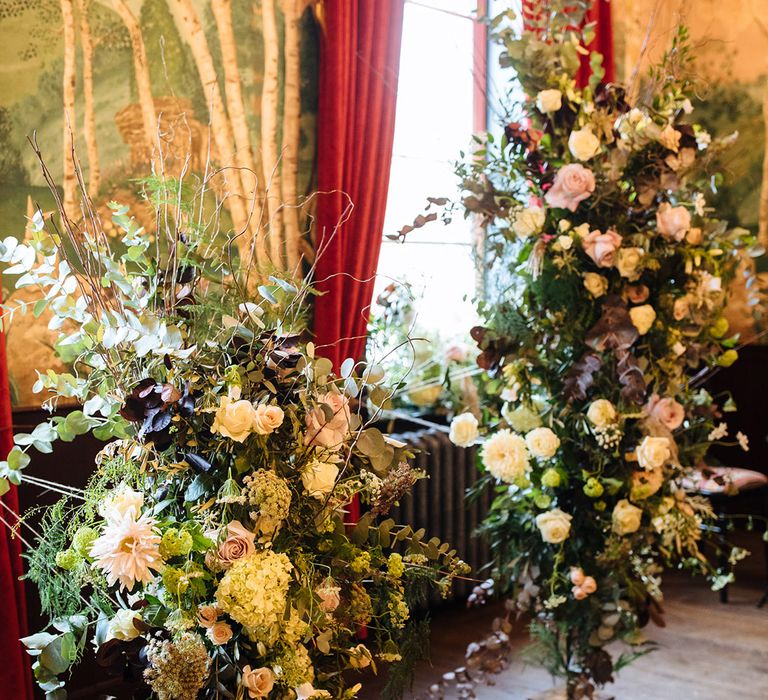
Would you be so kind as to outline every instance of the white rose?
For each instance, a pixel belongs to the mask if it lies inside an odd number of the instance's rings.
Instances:
[[[592,272],[588,272],[583,274],[583,282],[584,286],[591,295],[596,298],[605,295],[608,289],[608,280],[600,274]]]
[[[266,435],[275,431],[282,423],[284,419],[284,412],[280,407],[272,405],[260,404],[255,408],[254,423],[254,428],[255,432],[261,435]]]
[[[483,448],[482,457],[483,462],[491,475],[500,480],[508,483],[512,483],[524,475],[529,468],[528,454],[525,439],[507,429],[501,429],[487,440]]]
[[[545,222],[545,211],[539,207],[528,207],[517,214],[513,224],[513,229],[518,236],[525,238],[539,232],[542,228]]]
[[[561,249],[565,251],[570,250],[573,245],[573,240],[571,236],[567,235],[561,235],[557,238],[557,242],[561,248]]]
[[[525,439],[526,445],[530,453],[536,457],[545,458],[551,458],[556,452],[560,445],[560,440],[552,430],[546,427],[539,427],[527,433]]]
[[[597,399],[590,404],[587,411],[587,418],[595,427],[604,428],[616,422],[618,415],[616,410],[612,403],[606,399]]]
[[[635,247],[619,248],[616,266],[621,276],[626,278],[630,281],[634,281],[638,279],[640,275],[639,269],[644,253],[642,248]]]
[[[668,438],[664,437],[659,437],[645,436],[636,450],[636,456],[639,464],[643,469],[652,470],[662,467],[671,457],[671,452]]]
[[[106,520],[110,522],[114,522],[122,520],[129,510],[133,512],[133,517],[137,519],[141,516],[141,511],[144,501],[144,497],[142,493],[135,491],[124,485],[122,485],[113,490],[100,504],[98,510],[99,514]]]
[[[536,98],[536,105],[538,110],[544,113],[550,113],[557,112],[562,106],[562,95],[560,91],[556,89],[547,89],[539,92]]]
[[[217,646],[225,644],[232,638],[233,634],[231,626],[226,621],[217,621],[208,629],[206,634],[212,643]]]
[[[612,515],[612,524],[613,530],[616,534],[621,535],[631,534],[639,529],[641,523],[642,511],[641,509],[633,505],[626,499],[622,499],[615,505]]]
[[[560,543],[567,539],[570,533],[572,516],[564,512],[559,507],[536,516],[536,524],[540,531],[543,541],[554,544]]]
[[[453,418],[450,427],[449,438],[452,443],[461,447],[468,447],[472,445],[479,435],[477,418],[471,413],[467,412]]]
[[[254,422],[256,411],[253,405],[247,400],[232,401],[229,397],[224,396],[221,400],[220,406],[217,410],[211,429],[213,433],[218,433],[237,442],[243,442],[254,429]]]
[[[320,500],[324,499],[333,489],[339,472],[339,467],[335,464],[316,460],[306,467],[301,476],[303,485],[308,494]]]
[[[588,126],[580,130],[572,131],[569,137],[568,143],[569,149],[573,156],[581,161],[588,161],[600,152],[600,141]]]
[[[579,238],[583,238],[587,236],[590,232],[590,228],[588,223],[583,223],[573,228],[573,234]]]
[[[132,610],[126,609],[120,609],[109,622],[107,630],[106,641],[113,639],[117,639],[123,641],[129,641],[135,639],[140,635],[140,631],[134,626],[134,620],[142,620],[141,616]]]
[[[651,328],[656,318],[656,313],[652,306],[648,304],[645,304],[640,306],[634,307],[629,310],[629,314],[632,322],[638,331],[640,335],[645,335]]]

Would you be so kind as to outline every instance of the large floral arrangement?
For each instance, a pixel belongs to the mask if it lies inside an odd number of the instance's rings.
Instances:
[[[85,194],[79,224],[60,211],[61,227],[36,213],[25,244],[6,238],[0,252],[21,286],[36,285],[42,292],[33,312],[49,308],[59,335],[57,350],[72,366],[71,373],[41,373],[37,387],[53,410],[62,397],[77,400],[82,409],[54,415],[29,433],[15,435],[15,446],[2,466],[3,483],[44,483],[32,474],[30,450],[51,452],[54,442],[90,432],[107,442],[86,489],[44,482],[65,495],[58,504],[26,520],[22,531],[41,520],[37,539],[29,549],[29,577],[36,582],[52,627],[23,640],[34,658],[35,678],[51,699],[65,698],[63,674],[94,644],[97,662],[122,676],[132,696],[177,700],[200,698],[352,698],[361,684],[348,685],[348,673],[381,662],[409,664],[421,655],[423,624],[411,620],[411,605],[430,581],[444,590],[465,567],[444,544],[382,517],[420,476],[407,464],[407,448],[379,433],[361,407],[382,404],[389,396],[380,367],[344,362],[340,377],[302,336],[311,288],[307,284],[263,275],[233,254],[233,238],[222,234],[218,206],[207,199],[205,183],[152,179],[144,183],[148,201],[155,209],[156,231],[144,232],[121,204],[110,205],[119,237],[111,241]],[[353,527],[344,525],[345,505],[358,497],[369,512]],[[12,304],[5,313],[21,314],[27,307]],[[397,683],[386,694],[398,695]]]
[[[501,138],[480,138],[472,160],[459,167],[466,192],[462,207],[485,221],[497,271],[508,281],[497,299],[480,304],[485,323],[472,331],[481,351],[478,361],[491,375],[483,422],[468,413],[455,418],[450,435],[461,446],[481,441],[482,486],[492,485],[497,495],[482,530],[492,543],[497,584],[511,595],[510,617],[530,612],[536,652],[553,674],[567,677],[568,697],[592,697],[595,686],[611,681],[612,673],[648,648],[641,627],[661,615],[661,572],[665,566],[688,568],[711,576],[715,586],[725,585],[731,574],[710,565],[702,547],[703,527],[713,516],[708,500],[685,491],[686,478],[701,464],[711,442],[725,437],[717,404],[698,381],[707,368],[731,365],[738,355],[722,313],[741,247],[750,243],[747,233],[714,218],[706,199],[722,177],[711,168],[729,139],[717,140],[695,123],[693,85],[686,72],[689,53],[683,28],[660,64],[631,98],[623,86],[602,83],[601,56],[592,54],[589,85],[577,85],[576,75],[586,39],[579,29],[590,2],[548,2],[549,12],[531,16],[525,32],[514,30],[511,11],[494,20],[502,50],[502,65],[511,66],[526,96]],[[620,639],[631,647],[615,660],[605,646]]]

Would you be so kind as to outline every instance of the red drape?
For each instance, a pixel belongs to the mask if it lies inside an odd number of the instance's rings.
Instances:
[[[387,197],[393,144],[404,0],[324,0],[325,23],[320,62],[318,120],[318,189],[320,193],[316,215],[318,258],[315,277],[317,287],[326,294],[315,299],[314,330],[318,353],[330,359],[336,368],[348,357],[360,359],[364,353],[366,331],[375,273],[379,256]],[[359,502],[356,497],[349,507],[348,521],[357,522],[360,514]]]
[[[605,74],[602,82],[609,83],[614,82],[615,78],[614,51],[611,12],[611,5],[609,0],[594,0],[586,18],[587,22],[596,22],[595,38],[587,48],[592,51],[602,54]],[[589,64],[589,56],[582,56],[580,69],[577,78],[579,85],[587,85],[591,72]]]
[[[0,697],[17,700],[32,699],[33,693],[29,659],[19,639],[27,634],[26,607],[23,583],[18,579],[22,575],[21,544],[18,538],[13,538],[7,527],[0,524],[0,602],[0,690]],[[4,335],[0,331],[0,453],[4,459],[13,444],[12,420],[5,342]],[[3,503],[18,513],[18,499],[15,487],[2,498]],[[0,505],[0,514],[7,523],[14,524],[14,516]]]
[[[320,58],[318,124],[318,199],[316,222],[318,259],[315,277],[318,288],[327,294],[316,299],[314,327],[319,354],[331,359],[336,367],[348,356],[359,360],[363,355],[368,314],[381,243],[392,153],[404,0],[324,0],[325,25]],[[336,228],[351,201],[353,208],[346,221]]]

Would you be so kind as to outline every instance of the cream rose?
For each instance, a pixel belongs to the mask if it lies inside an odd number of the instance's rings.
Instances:
[[[646,499],[655,494],[661,487],[664,481],[663,470],[660,468],[648,471],[634,471],[631,478],[630,498],[633,502]]]
[[[236,441],[242,443],[254,429],[255,408],[248,400],[241,400],[233,401],[228,397],[222,397],[211,428],[212,432],[217,433]]]
[[[593,260],[598,266],[606,268],[613,267],[616,259],[616,255],[622,241],[621,236],[615,231],[609,229],[606,233],[596,230],[592,231],[582,238],[582,246],[584,250]]]
[[[472,445],[478,437],[479,434],[477,418],[471,413],[467,412],[453,418],[450,425],[449,438],[452,443],[461,447],[468,447]]]
[[[579,130],[572,131],[569,137],[568,144],[569,149],[573,156],[581,161],[589,160],[600,152],[600,140],[592,131],[588,126]]]
[[[581,202],[588,198],[595,191],[595,179],[592,171],[580,164],[573,163],[562,166],[557,172],[552,186],[545,195],[545,200],[550,206],[558,208],[567,208],[574,213]]]
[[[309,495],[317,499],[322,500],[333,490],[339,471],[338,465],[332,463],[315,460],[306,467],[302,473],[301,477],[304,488]]]
[[[529,467],[528,454],[525,439],[507,429],[502,429],[497,432],[486,441],[482,452],[482,460],[491,475],[498,479],[507,483],[511,483],[524,476]]]
[[[558,508],[553,509],[553,510],[537,515],[535,520],[536,524],[540,531],[543,541],[554,544],[560,543],[567,539],[570,533],[572,516],[564,512]]]
[[[538,110],[543,113],[554,113],[561,109],[562,105],[562,95],[560,91],[556,89],[547,89],[538,92],[536,99],[536,105]]]
[[[686,235],[691,226],[691,216],[689,211],[685,208],[681,206],[673,207],[669,202],[664,202],[658,208],[656,216],[657,222],[657,229],[662,236],[669,241],[682,241]]]
[[[284,419],[284,412],[280,407],[273,405],[260,404],[255,408],[254,423],[254,428],[255,432],[261,435],[266,435],[275,431],[282,423]]]
[[[232,563],[249,555],[255,551],[255,534],[244,527],[239,521],[236,520],[229,523],[226,527],[226,537],[222,543],[218,546],[217,557],[219,562],[223,567],[228,568]]]
[[[320,599],[319,607],[322,612],[331,613],[337,609],[340,603],[340,587],[329,583],[325,583],[315,588],[315,592]]]
[[[540,427],[534,429],[527,433],[525,440],[526,445],[529,451],[533,456],[541,458],[551,458],[557,451],[560,445],[560,440],[552,430],[546,427]]]
[[[679,428],[683,421],[685,416],[685,410],[683,406],[673,398],[667,397],[661,398],[655,394],[650,399],[647,406],[648,413],[671,431]]]
[[[109,621],[107,629],[106,640],[117,639],[123,641],[129,641],[138,637],[141,634],[134,624],[134,620],[141,621],[141,617],[136,611],[128,609],[119,609],[111,620]]]
[[[606,399],[597,399],[589,405],[587,412],[587,418],[596,428],[604,428],[616,422],[618,415],[616,409],[610,401]]]
[[[612,527],[614,532],[619,535],[624,535],[636,532],[639,528],[641,523],[642,513],[641,509],[633,505],[626,499],[622,499],[615,505],[612,515]]]
[[[308,411],[305,421],[307,428],[307,444],[324,447],[335,450],[340,448],[349,431],[350,412],[347,397],[337,393],[329,392],[317,397],[318,405]]]
[[[266,698],[273,689],[275,677],[271,669],[265,667],[253,669],[248,665],[243,667],[242,678],[242,684],[251,699]]]
[[[608,289],[608,280],[603,276],[597,273],[591,272],[586,272],[583,276],[583,282],[584,286],[587,290],[595,299],[605,295]]]
[[[639,465],[646,470],[653,470],[661,467],[671,458],[671,452],[668,438],[664,437],[645,436],[636,450],[636,455]]]
[[[644,249],[637,247],[629,247],[627,248],[620,248],[617,255],[616,267],[620,275],[626,278],[630,281],[636,281],[640,275],[640,268],[644,254]]]
[[[629,311],[630,319],[640,335],[645,335],[651,328],[656,318],[656,313],[652,306],[648,304],[632,307]]]
[[[216,623],[219,615],[219,608],[215,605],[205,605],[199,607],[197,617],[198,624],[204,628],[209,629]]]
[[[219,646],[225,644],[231,640],[233,633],[231,626],[226,621],[216,621],[207,631],[207,635],[209,639],[214,645]]]
[[[516,234],[522,238],[526,238],[540,231],[544,225],[545,221],[545,211],[539,207],[528,207],[519,212],[515,218],[512,227]]]

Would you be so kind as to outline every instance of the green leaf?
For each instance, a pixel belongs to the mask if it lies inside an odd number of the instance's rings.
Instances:
[[[10,489],[10,484],[8,479],[0,476],[0,497],[6,494]]]
[[[14,471],[22,470],[30,463],[31,459],[27,454],[18,447],[13,447],[9,453],[7,459],[7,465],[9,470]]]

